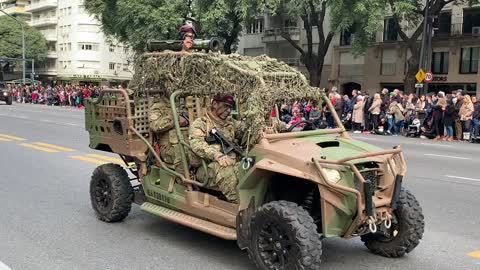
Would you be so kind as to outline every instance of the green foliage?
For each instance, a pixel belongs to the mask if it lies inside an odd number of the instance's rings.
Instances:
[[[178,28],[185,20],[190,13],[189,2],[182,0],[84,0],[86,10],[101,22],[104,33],[108,36],[128,45],[137,51],[143,51],[146,46],[146,42],[151,39],[176,39],[178,34]]]
[[[0,58],[22,58],[22,30],[18,22],[7,16],[0,16]],[[26,58],[33,58],[38,61],[42,61],[46,57],[47,51],[47,42],[41,33],[35,29],[22,22],[25,30],[25,40]]]
[[[260,12],[260,1],[252,0],[196,0],[192,2],[193,4],[193,10],[195,18],[197,19],[201,28],[200,31],[203,36],[211,37],[215,36],[224,38],[225,42],[225,51],[228,53],[232,51],[232,46],[236,45],[239,36],[243,28],[244,24],[249,22]]]

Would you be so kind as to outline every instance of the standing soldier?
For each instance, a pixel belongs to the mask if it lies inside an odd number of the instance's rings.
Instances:
[[[233,96],[226,94],[217,94],[213,99],[210,107],[205,116],[201,118],[197,118],[192,124],[190,128],[189,135],[190,145],[194,154],[208,162],[208,169],[207,173],[200,167],[197,172],[197,178],[203,182],[207,181],[206,187],[220,190],[230,203],[238,203],[238,194],[237,190],[238,178],[238,170],[236,165],[238,157],[233,152],[226,155],[221,152],[222,149],[220,143],[208,144],[205,139],[209,136],[211,130],[215,128],[221,132],[227,140],[233,143],[236,138],[240,138],[241,134],[238,121],[231,119],[230,115],[235,103]]]
[[[176,159],[176,150],[174,145],[170,141],[168,132],[174,128],[173,116],[169,100],[166,96],[161,96],[149,109],[148,115],[149,121],[149,128],[154,134],[154,145],[157,145],[156,150],[163,161],[169,164],[177,165],[180,161]],[[193,26],[189,24],[185,24],[179,28],[179,38],[183,40],[182,47],[182,52],[188,53],[193,45],[193,40],[196,36],[196,32]]]

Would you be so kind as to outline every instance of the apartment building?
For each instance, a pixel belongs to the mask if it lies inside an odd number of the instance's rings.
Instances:
[[[31,26],[35,27],[44,35],[48,42],[48,52],[46,61],[34,71],[41,81],[54,84],[59,83],[109,85],[119,84],[130,80],[132,76],[132,69],[129,61],[130,51],[120,44],[109,43],[101,31],[99,22],[88,15],[83,6],[83,0],[31,0],[30,5],[26,6],[26,11],[31,13]]]
[[[411,92],[415,89],[404,89],[404,78],[407,66],[406,61],[411,55],[399,37],[398,32],[394,25],[393,18],[387,15],[384,19],[383,29],[378,32],[376,39],[369,47],[363,56],[354,57],[351,51],[351,41],[355,33],[349,31],[336,35],[330,47],[322,77],[322,87],[337,86],[344,93],[350,93],[352,89],[361,89],[365,91],[374,92],[385,87],[390,89],[397,88]],[[452,5],[446,7],[435,21],[435,29],[432,41],[431,67],[428,69],[434,73],[434,80],[429,85],[429,91],[444,91],[448,93],[455,89],[463,89],[472,94],[480,95],[480,74],[478,69],[480,58],[480,7],[456,6]],[[279,28],[288,27],[287,31],[293,31],[295,40],[305,48],[305,31],[299,27],[301,20],[292,24],[285,21],[278,23],[278,18],[266,16],[258,19],[256,23],[249,26],[240,40],[239,53],[250,55],[266,54],[284,61],[304,71],[304,67],[299,61],[299,55],[293,47],[279,35]]]
[[[26,21],[30,20],[30,13],[26,12],[25,10],[25,6],[28,5],[29,1],[27,0],[0,0],[0,9],[4,11],[6,13],[18,19],[20,19]],[[0,16],[5,16],[5,14],[0,12]]]

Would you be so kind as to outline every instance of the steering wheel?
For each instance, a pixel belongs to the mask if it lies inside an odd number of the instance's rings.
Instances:
[[[315,130],[317,129],[313,122],[308,120],[302,120],[300,121],[295,123],[290,126],[287,130],[287,132],[292,132],[294,128],[298,126],[298,125],[305,124],[305,125],[302,130],[302,131]]]

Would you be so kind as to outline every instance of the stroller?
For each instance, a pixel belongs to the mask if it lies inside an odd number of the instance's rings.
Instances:
[[[420,137],[421,133],[421,123],[419,118],[417,117],[416,116],[408,126],[407,131],[405,134],[406,137]]]

